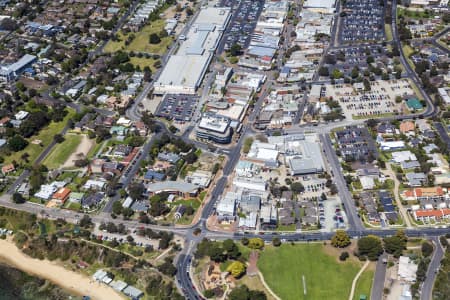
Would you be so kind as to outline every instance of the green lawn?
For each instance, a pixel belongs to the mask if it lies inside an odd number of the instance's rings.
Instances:
[[[92,158],[95,156],[100,149],[102,145],[105,142],[98,143],[96,141],[89,151],[87,155],[87,158],[91,159]]]
[[[392,41],[393,38],[391,25],[389,24],[385,24],[385,28],[386,38],[387,41]]]
[[[29,141],[29,145],[24,149],[18,152],[13,153],[5,158],[5,163],[12,162],[14,160],[18,162],[23,160],[21,158],[22,154],[26,153],[30,154],[28,159],[30,162],[34,162],[42,151],[52,142],[54,136],[62,131],[70,118],[71,120],[75,114],[75,111],[72,109],[68,109],[69,112],[62,122],[52,122],[46,127],[41,130],[38,135],[33,136],[27,139]],[[30,143],[35,140],[41,140],[41,145],[34,144]]]
[[[264,276],[266,282],[277,295],[284,300],[319,299],[338,300],[347,299],[349,295],[351,286],[353,279],[360,269],[360,263],[351,262],[339,263],[336,257],[328,255],[323,252],[323,245],[318,243],[296,245],[284,244],[278,248],[267,246],[265,250],[261,252],[260,258],[258,262],[258,266]],[[304,296],[304,289],[302,280],[302,276],[305,276],[306,288],[307,294]]]
[[[360,295],[366,295],[368,300],[370,299],[370,296],[372,284],[373,280],[374,272],[373,270],[366,269],[361,275],[358,280],[355,290],[354,296],[353,300],[358,300],[360,299]]]
[[[75,150],[80,143],[82,139],[81,135],[67,134],[63,137],[65,138],[64,142],[58,144],[54,147],[52,151],[46,158],[43,163],[45,165],[50,169],[54,169],[59,167],[66,162],[66,161]]]
[[[156,60],[152,58],[143,58],[145,57],[140,58],[135,56],[136,57],[130,57],[130,63],[134,65],[134,66],[138,66],[139,65],[142,71],[147,65],[151,70],[153,72],[155,72],[156,68],[154,66]]]
[[[128,52],[132,51],[137,52],[143,52],[153,54],[162,54],[167,51],[167,47],[172,43],[173,39],[171,36],[164,37],[159,44],[149,44],[149,38],[152,33],[158,34],[164,29],[165,25],[165,20],[159,19],[146,26],[142,28],[139,32],[135,33],[135,37],[129,45],[125,47],[125,41],[130,34],[124,35],[121,33],[118,34],[120,40],[116,41],[109,41],[103,50],[106,52],[115,52],[119,50],[123,50]]]

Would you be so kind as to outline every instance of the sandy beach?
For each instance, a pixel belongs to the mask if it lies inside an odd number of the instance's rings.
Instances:
[[[48,260],[40,260],[31,258],[20,251],[12,242],[5,240],[0,240],[0,260],[11,266],[28,273],[50,281],[56,285],[61,287],[76,295],[84,296],[85,295],[89,296],[93,299],[106,299],[110,300],[119,299],[124,299],[125,297],[121,295],[106,285],[95,282],[90,278],[81,274],[68,270],[57,264]]]

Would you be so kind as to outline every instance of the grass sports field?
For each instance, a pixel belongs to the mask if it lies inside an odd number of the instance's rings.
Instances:
[[[45,165],[50,169],[58,168],[59,167],[66,162],[66,161],[70,156],[77,148],[81,141],[82,137],[81,135],[68,134],[64,136],[65,140],[61,143],[56,145],[50,154],[46,158],[43,163]]]
[[[323,251],[325,246],[318,243],[297,245],[283,244],[280,248],[275,248],[271,246],[266,247],[261,253],[258,263],[258,267],[264,276],[266,282],[275,293],[283,300],[314,300],[318,299],[337,300],[348,299],[350,292],[352,282],[362,265],[359,261],[349,260],[346,262],[339,262],[337,256],[331,256]],[[371,283],[371,279],[362,281],[361,291],[366,290],[367,281]],[[306,296],[304,293],[303,277],[304,275],[306,286]],[[359,293],[359,289],[355,290]]]

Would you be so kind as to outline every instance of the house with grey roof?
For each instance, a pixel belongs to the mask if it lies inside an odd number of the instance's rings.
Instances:
[[[406,173],[406,175],[405,176],[408,182],[408,185],[411,187],[417,187],[422,186],[427,183],[427,175],[423,173]]]

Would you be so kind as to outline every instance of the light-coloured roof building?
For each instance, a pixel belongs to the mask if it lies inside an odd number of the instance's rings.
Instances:
[[[150,193],[154,193],[157,194],[161,192],[168,192],[191,193],[195,193],[199,190],[197,185],[181,181],[164,181],[162,182],[158,182],[149,184],[147,188],[147,189]]]
[[[400,163],[406,161],[416,161],[417,159],[415,155],[416,154],[414,154],[408,150],[406,151],[404,151],[392,152],[392,161],[394,161],[396,163]]]
[[[398,274],[398,278],[405,281],[410,282],[415,282],[416,278],[416,274],[418,267],[415,263],[411,261],[409,257],[405,256],[400,256],[399,261]]]
[[[181,44],[176,54],[170,57],[158,79],[154,85],[154,93],[159,94],[169,93],[180,94],[194,94],[201,82],[207,69],[222,35],[223,31],[230,19],[230,8],[206,7],[208,8],[202,8],[194,23],[192,25],[185,39]]]
[[[236,208],[236,201],[238,196],[236,193],[232,192],[227,192],[225,196],[221,199],[219,201],[217,205],[216,211],[219,217],[233,217],[235,216]]]

